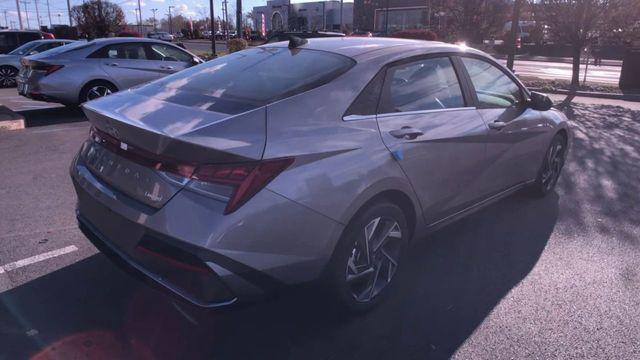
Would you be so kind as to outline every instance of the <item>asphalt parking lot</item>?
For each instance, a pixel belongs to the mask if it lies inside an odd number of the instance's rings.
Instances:
[[[74,212],[75,197],[68,175],[68,165],[89,130],[81,112],[64,108],[20,108],[28,129],[0,133],[0,359],[45,358],[105,358],[182,359],[186,358],[257,359],[423,359],[602,358],[639,359],[640,351],[640,103],[584,98],[578,98],[564,110],[571,119],[576,138],[556,193],[541,200],[520,192],[424,239],[418,239],[400,271],[394,296],[366,315],[346,316],[322,302],[317,290],[307,286],[294,288],[263,302],[221,311],[204,311],[179,303],[123,272],[95,250],[76,228]],[[9,106],[8,92],[1,90],[0,103]]]

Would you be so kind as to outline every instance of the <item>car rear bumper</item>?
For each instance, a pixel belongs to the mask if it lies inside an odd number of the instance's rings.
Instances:
[[[224,204],[208,199],[204,201],[201,195],[183,189],[160,209],[152,209],[118,191],[93,175],[80,159],[76,158],[71,167],[71,175],[78,199],[77,215],[80,228],[97,247],[113,258],[181,298],[201,307],[216,307],[258,298],[283,286],[313,280],[321,274],[343,229],[342,225],[315,212],[267,190],[260,192],[247,204],[232,214],[223,215]]]

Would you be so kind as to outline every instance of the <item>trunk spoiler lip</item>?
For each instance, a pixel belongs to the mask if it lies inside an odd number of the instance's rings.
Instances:
[[[156,127],[150,126],[148,122],[134,120],[119,112],[110,110],[110,106],[101,106],[101,100],[94,102],[85,103],[81,107],[92,126],[114,137],[122,142],[129,143],[156,155],[172,157],[178,159],[184,158],[197,163],[237,163],[262,160],[266,143],[266,106],[238,114],[231,115],[209,112],[223,116],[208,123],[204,123],[185,132],[176,134],[167,133]],[[206,134],[199,136],[198,132],[205,131],[205,129],[248,114],[252,112],[263,112],[264,137],[261,142],[246,142],[247,146],[257,148],[253,153],[241,153],[230,151],[226,148],[218,149],[202,142],[215,138]],[[190,150],[188,156],[177,156],[173,154],[164,154],[169,149],[178,150],[182,149],[181,153],[185,153]],[[171,103],[171,106],[177,106],[197,112],[206,110],[196,109],[192,107]],[[149,97],[136,94],[138,96],[145,98]],[[121,93],[110,96],[125,95]],[[154,99],[156,101],[163,102],[162,100]],[[136,141],[130,141],[135,137]]]

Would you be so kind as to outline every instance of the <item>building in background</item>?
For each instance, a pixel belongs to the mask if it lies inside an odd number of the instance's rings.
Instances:
[[[326,1],[310,2],[289,4],[289,0],[269,0],[266,6],[258,6],[253,8],[252,13],[252,18],[254,26],[254,30],[258,31],[264,28],[267,32],[272,31],[298,30],[301,31],[340,31],[340,1]],[[354,3],[343,3],[343,12],[342,14],[345,31],[353,29],[353,23]]]
[[[385,32],[387,29],[389,33],[401,30],[409,29],[424,28],[430,27],[430,23],[434,18],[438,19],[438,13],[432,13],[432,8],[431,1],[425,0],[354,0],[354,27],[356,30],[377,32]],[[386,17],[388,12],[388,21]]]

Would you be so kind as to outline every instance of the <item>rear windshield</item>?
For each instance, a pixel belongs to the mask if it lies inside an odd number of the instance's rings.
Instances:
[[[138,93],[170,102],[228,114],[234,114],[250,110],[303,92],[327,83],[348,70],[355,64],[354,60],[344,56],[328,52],[305,49],[259,47],[230,54],[153,82],[134,91]]]
[[[10,52],[8,53],[11,55],[26,55],[30,50],[34,48],[40,44],[41,43],[37,41],[33,41],[25,44],[21,46]]]
[[[61,54],[67,52],[74,50],[79,50],[84,48],[93,46],[94,43],[81,40],[77,41],[71,42],[65,45],[53,48],[46,51],[46,55],[49,56]]]

